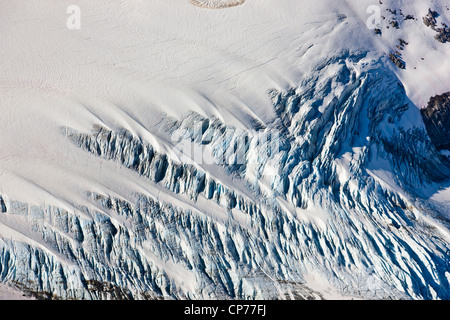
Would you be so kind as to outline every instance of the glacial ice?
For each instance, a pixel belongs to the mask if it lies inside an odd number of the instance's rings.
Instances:
[[[124,129],[115,131],[104,127],[93,128],[92,132],[82,132],[69,127],[61,128],[61,134],[82,150],[136,172],[150,185],[161,187],[168,195],[193,206],[181,206],[154,195],[149,196],[136,192],[132,200],[85,190],[91,207],[80,206],[72,212],[55,206],[33,206],[0,196],[0,281],[8,281],[38,297],[68,299],[136,299],[221,298],[226,299],[285,298],[323,298],[325,294],[313,279],[325,279],[334,292],[346,297],[448,299],[450,295],[449,268],[448,218],[423,194],[428,187],[447,181],[450,175],[450,163],[433,147],[424,127],[411,127],[403,118],[419,110],[412,108],[401,83],[382,59],[376,59],[365,52],[346,52],[322,61],[297,87],[285,92],[269,90],[277,118],[273,123],[253,131],[238,130],[213,117],[208,118],[192,111],[180,119],[168,118],[160,126],[170,139],[207,150],[215,161],[206,165],[192,161],[181,162],[157,151],[150,143]],[[4,236],[19,231],[13,228],[17,221],[26,221],[30,237]],[[212,176],[211,172],[221,170],[231,178],[226,181]]]

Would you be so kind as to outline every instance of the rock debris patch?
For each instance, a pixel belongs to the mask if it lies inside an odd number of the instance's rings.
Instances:
[[[238,6],[244,4],[246,0],[190,0],[190,3],[196,6],[204,8],[215,9],[220,9]]]

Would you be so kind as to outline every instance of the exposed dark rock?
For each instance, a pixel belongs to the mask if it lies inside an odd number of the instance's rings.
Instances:
[[[111,299],[118,300],[133,300],[132,295],[120,287],[110,283],[97,281],[98,280],[87,280],[86,283],[88,290],[92,292],[96,292],[107,297]]]
[[[440,16],[439,15],[436,11],[431,11],[433,10],[429,9],[428,14],[423,19],[424,24],[432,29],[438,33],[435,37],[436,40],[442,43],[450,42],[450,28],[444,23],[442,23],[442,27],[440,28],[437,27],[437,22],[436,18]]]
[[[423,18],[423,20],[424,24],[428,27],[435,27],[437,21],[434,18],[427,16]]]
[[[428,13],[423,19],[424,24],[429,27],[434,29],[435,28],[437,23],[436,18],[436,17],[440,16],[436,13],[438,12],[432,11],[430,8],[428,12]]]
[[[4,201],[2,197],[0,195],[0,212],[3,213],[7,212],[7,209]]]
[[[450,151],[450,92],[449,92],[442,95],[433,97],[430,100],[427,107],[421,110],[422,116],[428,133],[432,142],[438,150],[446,149]]]
[[[403,39],[400,38],[399,40],[400,46],[404,47],[405,46],[409,44],[408,42]]]
[[[397,53],[390,53],[389,56],[390,60],[399,68],[401,69],[405,69],[406,68],[406,64],[401,58],[401,56]]]
[[[400,50],[404,50],[404,47],[408,45],[409,43],[404,40],[400,38],[399,40],[399,44],[396,47]]]
[[[446,26],[444,26],[446,27],[434,29],[439,33],[435,36],[435,39],[442,43],[450,42],[450,28]]]
[[[432,17],[432,18],[436,18],[440,16],[439,15],[437,12],[430,9],[429,10],[428,15]]]
[[[389,8],[385,10],[391,13],[391,14],[396,15],[397,13],[397,11],[395,10],[393,10]]]
[[[394,20],[390,22],[390,24],[393,28],[398,29],[399,29],[399,25],[398,21],[396,21]]]

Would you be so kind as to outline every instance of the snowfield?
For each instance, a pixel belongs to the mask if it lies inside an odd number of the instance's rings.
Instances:
[[[81,29],[67,29],[67,8],[75,3],[67,0],[0,0],[2,46],[0,50],[0,283],[11,284],[36,298],[81,299],[334,299],[446,299],[450,298],[449,160],[432,145],[419,112],[432,97],[450,91],[450,44],[436,41],[436,32],[422,23],[430,8],[439,13],[438,24],[450,24],[448,1],[352,0],[240,0],[221,1],[181,0],[79,1]],[[379,9],[379,35],[368,26],[372,14]],[[394,52],[407,66],[401,70],[388,58]],[[269,147],[275,136],[277,149]]]

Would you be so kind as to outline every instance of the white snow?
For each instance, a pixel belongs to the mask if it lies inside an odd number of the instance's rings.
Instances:
[[[0,300],[34,300],[34,298],[28,296],[19,290],[15,288],[13,288],[7,285],[0,283]]]
[[[379,37],[366,27],[368,6],[380,3],[372,0],[208,0],[150,0],[110,1],[76,0],[81,10],[81,30],[69,30],[66,26],[66,8],[73,4],[73,0],[0,0],[2,44],[0,48],[0,194],[34,205],[56,205],[73,211],[77,205],[90,205],[83,195],[86,190],[128,198],[137,191],[211,217],[218,222],[227,221],[228,213],[222,208],[201,199],[195,204],[182,196],[173,194],[158,185],[137,179],[138,175],[107,161],[95,157],[73,146],[58,130],[62,125],[88,133],[95,124],[114,129],[125,128],[152,144],[159,151],[173,156],[173,143],[164,139],[158,123],[166,116],[179,118],[191,110],[208,117],[215,116],[227,124],[242,128],[251,128],[254,119],[268,125],[276,116],[267,93],[270,88],[284,90],[297,86],[316,63],[344,49],[371,51],[373,56],[380,56],[394,49],[400,37],[409,42],[403,53],[407,70],[391,67],[405,86],[409,98],[420,109],[430,97],[450,90],[450,45],[437,42],[432,31],[420,21],[430,6],[442,12],[441,21],[449,23],[450,15],[445,0],[425,1],[383,1],[383,7],[402,7],[404,14],[413,14],[419,21],[405,21],[399,30],[383,30],[383,36]],[[49,250],[19,223],[20,218],[1,218],[0,223],[0,237],[15,239]],[[195,276],[172,263],[159,261],[179,283],[185,282],[188,289],[194,288]],[[307,211],[295,209],[299,220],[324,227],[328,216],[319,209]],[[204,171],[244,194],[242,186],[219,170],[203,165]],[[318,275],[310,274],[306,280],[315,288],[334,298],[338,294]],[[389,189],[398,189],[388,171],[380,168],[369,173]],[[436,192],[432,199],[449,207],[449,188]],[[347,153],[342,159],[339,175],[343,182],[350,176]],[[17,297],[16,293],[0,285],[0,297]],[[245,227],[248,223],[245,218],[233,212],[235,220]],[[281,205],[290,206],[280,200]]]

